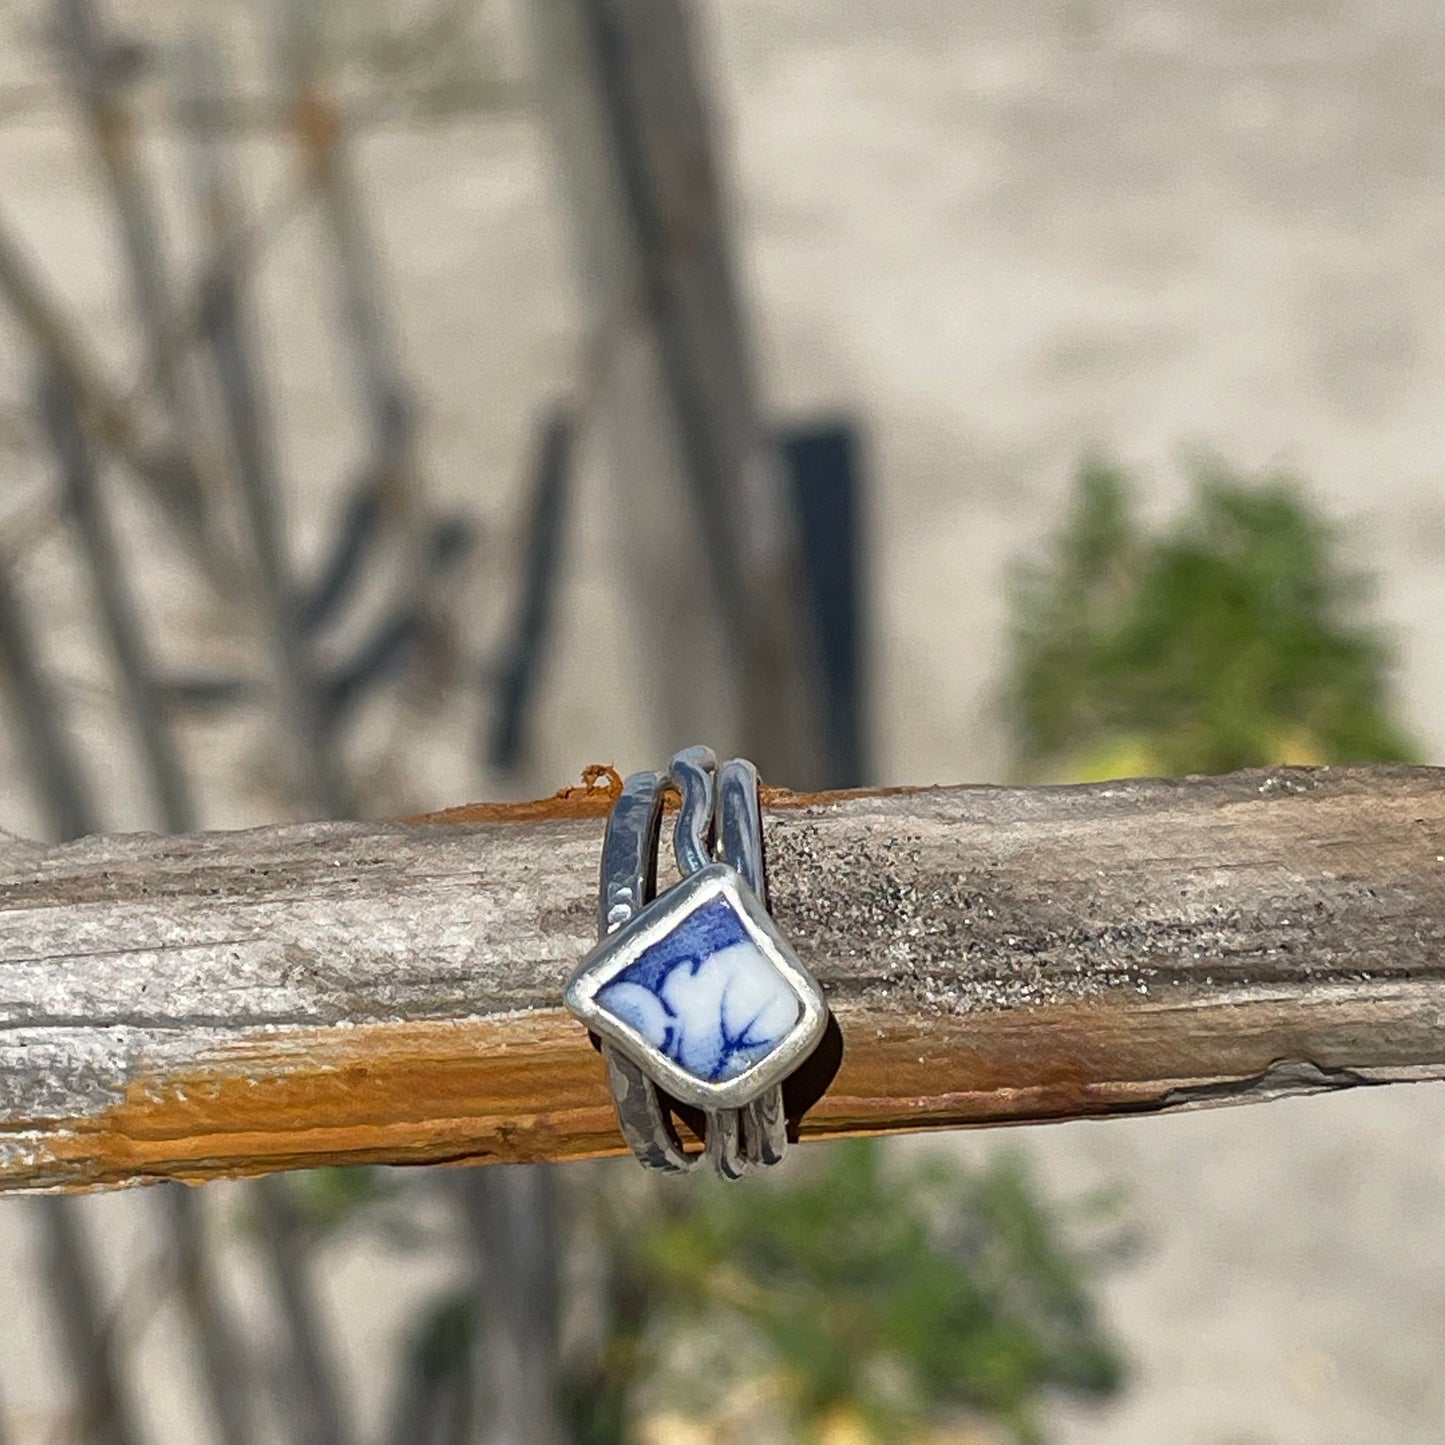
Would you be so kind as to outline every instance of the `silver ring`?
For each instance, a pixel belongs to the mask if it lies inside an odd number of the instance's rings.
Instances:
[[[782,1083],[816,1048],[827,1026],[827,1006],[819,986],[777,929],[768,911],[757,773],[750,762],[735,759],[719,768],[712,750],[695,746],[675,756],[666,779],[651,771],[628,776],[609,817],[602,854],[598,944],[576,969],[565,991],[566,1005],[599,1039],[623,1135],[641,1164],[664,1172],[686,1172],[706,1158],[721,1176],[732,1179],[782,1160],[788,1142]],[[681,798],[673,839],[681,882],[655,897],[663,797],[669,785]],[[702,1111],[704,1147],[700,1154],[686,1151],[673,1120],[675,1104]]]

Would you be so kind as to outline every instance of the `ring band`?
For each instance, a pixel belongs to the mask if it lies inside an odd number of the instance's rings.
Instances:
[[[599,1038],[623,1136],[642,1165],[665,1172],[687,1172],[705,1158],[722,1177],[732,1179],[781,1161],[789,1142],[781,1081],[817,1046],[828,1016],[821,990],[777,930],[769,914],[756,769],[744,759],[718,766],[712,750],[695,746],[674,757],[666,781],[654,771],[628,776],[610,814],[602,851],[598,944],[577,969],[567,987],[566,1004]],[[670,785],[681,799],[672,841],[682,882],[655,898],[663,794]],[[704,1151],[688,1154],[678,1135],[672,1110],[680,1103],[702,1110]]]

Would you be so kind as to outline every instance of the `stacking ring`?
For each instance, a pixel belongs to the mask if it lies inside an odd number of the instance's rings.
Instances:
[[[686,1172],[706,1158],[724,1179],[780,1162],[789,1143],[781,1083],[815,1050],[827,1026],[827,1007],[820,988],[777,929],[769,912],[756,769],[744,759],[719,766],[712,750],[695,746],[676,755],[666,777],[647,771],[628,776],[609,816],[602,852],[599,942],[576,969],[565,991],[566,1005],[599,1040],[623,1136],[642,1165],[666,1172]],[[657,896],[657,861],[664,795],[670,787],[681,798],[672,842],[681,882]],[[680,1104],[701,1111],[704,1121],[702,1153],[688,1153],[679,1137],[673,1115]]]

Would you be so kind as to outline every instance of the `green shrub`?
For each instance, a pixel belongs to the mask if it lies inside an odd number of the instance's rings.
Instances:
[[[815,1151],[780,1180],[750,1180],[746,1188],[690,1181],[683,1191],[661,1190],[651,1212],[628,1202],[606,1230],[617,1291],[635,1306],[616,1322],[608,1357],[609,1383],[647,1410],[712,1422],[715,1440],[770,1438],[896,1441],[925,1438],[924,1431],[956,1411],[1002,1423],[1020,1442],[1038,1439],[1036,1404],[1047,1387],[1104,1396],[1118,1386],[1121,1364],[1089,1305],[1082,1254],[1066,1243],[1065,1223],[1044,1204],[1019,1156],[1007,1155],[975,1168],[944,1152],[910,1157],[871,1141],[846,1141]],[[636,1421],[631,1431],[593,1433],[592,1439],[638,1438]],[[753,1419],[748,1408],[759,1404],[778,1435]]]
[[[1241,480],[1215,465],[1200,468],[1190,505],[1163,534],[1148,535],[1135,518],[1130,481],[1118,468],[1095,461],[1081,470],[1070,516],[1043,563],[1019,567],[1013,579],[1011,649],[1006,695],[1019,769],[1025,777],[1079,779],[1126,775],[1222,772],[1257,764],[1411,760],[1416,750],[1389,713],[1390,648],[1358,615],[1368,590],[1362,578],[1339,567],[1335,533],[1286,477]]]

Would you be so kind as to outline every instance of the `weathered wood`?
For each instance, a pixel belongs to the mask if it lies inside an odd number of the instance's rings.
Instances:
[[[765,772],[817,787],[827,775],[816,647],[805,592],[800,540],[779,456],[762,415],[728,231],[728,204],[716,150],[696,9],[684,0],[543,0],[525,8],[533,43],[539,103],[573,236],[576,274],[590,344],[579,399],[589,403],[613,499],[608,515],[639,627],[633,642],[658,664],[639,675],[668,750],[704,734],[722,748],[747,752]]]
[[[1222,778],[1035,789],[961,788],[768,798],[766,825],[776,916],[825,986],[844,1041],[840,1071],[802,1126],[805,1135],[1034,1121],[1162,1110],[1360,1084],[1445,1078],[1445,769],[1389,768],[1255,771]],[[609,791],[604,786],[541,804],[460,810],[419,825],[314,824],[229,834],[93,838],[50,850],[12,838],[0,845],[0,1189],[86,1188],[168,1177],[197,1179],[327,1163],[565,1159],[620,1151],[599,1059],[559,1002],[564,979],[591,942],[598,847]]]

